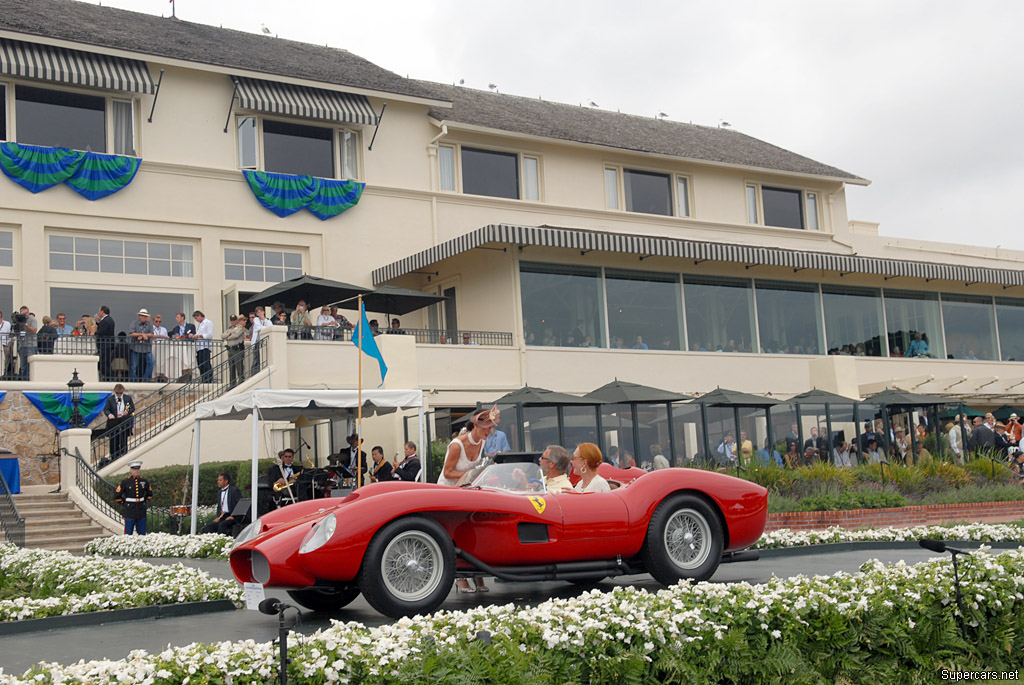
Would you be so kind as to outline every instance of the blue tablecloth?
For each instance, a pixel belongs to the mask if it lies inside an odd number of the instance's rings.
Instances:
[[[18,458],[0,458],[0,472],[5,480],[11,493],[16,494],[20,494],[20,468]]]

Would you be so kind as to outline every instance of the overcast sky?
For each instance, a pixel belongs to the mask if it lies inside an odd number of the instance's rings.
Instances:
[[[264,24],[278,37],[344,48],[401,75],[486,89],[492,82],[502,92],[574,104],[596,102],[602,108],[649,116],[665,111],[674,120],[714,126],[725,120],[737,130],[873,181],[870,186],[847,189],[850,219],[879,222],[881,235],[1024,249],[1016,205],[1024,187],[1024,95],[1019,30],[1024,24],[1024,3],[1018,0],[961,2],[945,0],[638,0],[628,3],[605,0],[523,0],[513,3],[462,0],[346,2],[333,0],[176,0],[178,18],[257,33]],[[170,16],[168,0],[104,0],[101,4]]]

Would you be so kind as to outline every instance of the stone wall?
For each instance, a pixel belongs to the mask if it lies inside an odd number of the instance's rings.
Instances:
[[[59,481],[59,471],[56,458],[57,446],[57,433],[55,428],[25,397],[21,391],[8,391],[0,406],[0,447],[18,455],[22,487],[36,485],[56,485]],[[137,411],[159,400],[163,395],[158,392],[130,393],[135,401]],[[92,428],[102,428],[107,420],[101,414],[87,427]]]

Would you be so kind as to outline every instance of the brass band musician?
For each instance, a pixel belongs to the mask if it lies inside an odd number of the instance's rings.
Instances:
[[[302,464],[294,464],[294,451],[289,448],[279,453],[279,463],[272,465],[267,471],[267,481],[272,485],[280,500],[280,504],[289,504],[298,500],[297,492],[293,486],[298,476],[303,470]]]

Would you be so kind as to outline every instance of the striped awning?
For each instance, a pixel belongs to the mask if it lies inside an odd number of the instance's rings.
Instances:
[[[378,124],[378,118],[367,97],[360,95],[242,77],[232,77],[236,85],[240,107],[266,113],[286,115],[334,122],[373,125]]]
[[[1024,271],[846,255],[649,236],[613,233],[579,229],[491,224],[373,271],[373,283],[377,285],[467,251],[491,243],[503,243],[525,246],[540,246],[655,256],[675,257],[704,261],[716,261],[751,265],[789,267],[800,270],[809,269],[838,272],[844,274],[866,274],[934,280],[943,280],[1015,286],[1024,285]]]
[[[154,93],[156,88],[147,66],[144,62],[136,60],[8,39],[0,39],[0,73],[27,78],[109,90],[140,93]]]

